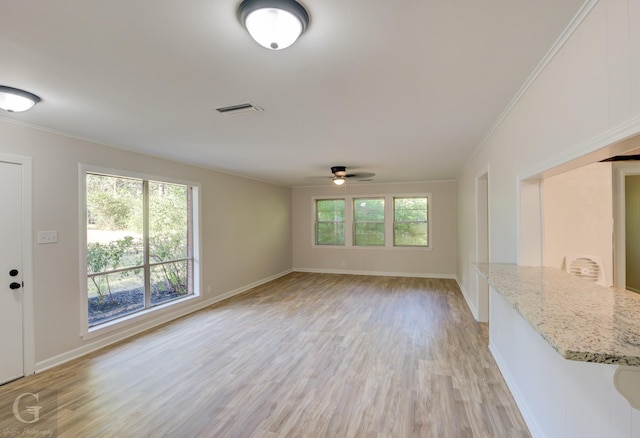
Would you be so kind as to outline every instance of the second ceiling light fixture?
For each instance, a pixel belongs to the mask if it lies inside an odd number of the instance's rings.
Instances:
[[[253,39],[265,48],[273,50],[280,50],[292,45],[305,30],[309,23],[309,15],[304,7],[294,0],[243,0],[238,6],[238,17]]]

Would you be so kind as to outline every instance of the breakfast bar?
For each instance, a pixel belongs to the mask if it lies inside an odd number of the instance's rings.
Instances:
[[[490,348],[528,424],[533,436],[565,437],[572,436],[601,436],[640,437],[640,317],[640,294],[620,289],[601,286],[552,267],[525,267],[512,264],[479,263],[474,266],[480,276],[485,278],[490,286]]]

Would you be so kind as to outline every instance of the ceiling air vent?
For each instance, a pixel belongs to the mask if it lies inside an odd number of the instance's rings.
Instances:
[[[257,106],[250,103],[245,103],[224,107],[216,108],[216,111],[224,115],[240,115],[254,113],[263,111],[263,109]]]

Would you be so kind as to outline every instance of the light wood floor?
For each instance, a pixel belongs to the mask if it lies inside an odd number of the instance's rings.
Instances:
[[[293,273],[239,296],[80,359],[0,387],[0,392],[38,388],[57,389],[58,437],[394,437],[526,437],[530,436],[510,393],[487,347],[487,326],[474,321],[454,280]]]

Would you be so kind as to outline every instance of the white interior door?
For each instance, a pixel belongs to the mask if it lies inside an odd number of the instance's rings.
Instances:
[[[23,332],[23,297],[22,228],[23,224],[22,215],[23,210],[22,201],[22,165],[4,162],[0,162],[0,200],[2,204],[0,211],[0,358],[0,384],[24,376]]]

